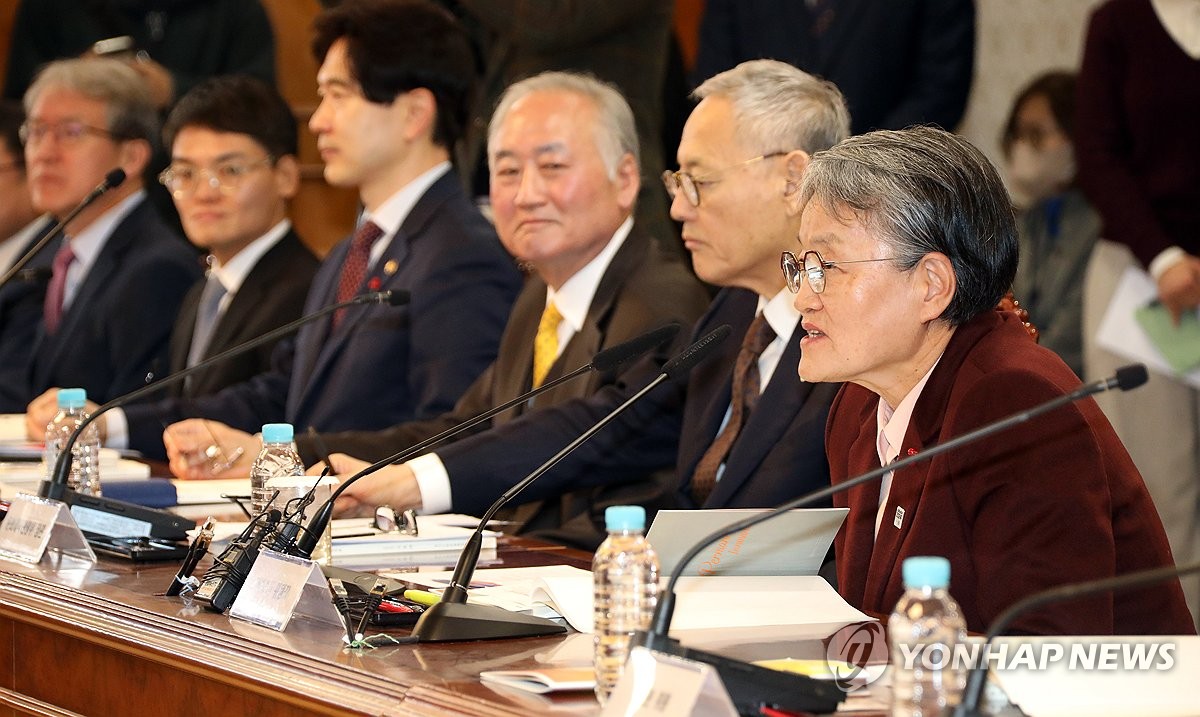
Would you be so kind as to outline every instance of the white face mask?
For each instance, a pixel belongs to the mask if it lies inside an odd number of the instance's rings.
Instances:
[[[1068,142],[1043,150],[1036,149],[1026,140],[1017,140],[1012,144],[1008,165],[1008,175],[1013,188],[1034,202],[1053,196],[1071,183],[1075,175],[1075,163],[1073,149]]]

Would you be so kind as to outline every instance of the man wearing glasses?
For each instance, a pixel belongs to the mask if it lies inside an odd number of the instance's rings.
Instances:
[[[189,241],[209,253],[207,280],[195,284],[183,302],[170,343],[170,371],[175,372],[260,335],[298,317],[319,262],[303,244],[287,219],[287,202],[298,191],[297,128],[292,111],[276,91],[260,81],[244,76],[230,76],[207,80],[182,97],[165,124],[164,139],[171,152],[171,165],[158,177],[172,194]],[[274,342],[201,371],[171,389],[174,395],[190,398],[209,394],[269,370]],[[115,409],[98,420],[107,445],[122,448],[129,444],[123,409]],[[27,413],[30,434],[42,430],[57,409],[54,391],[48,391],[31,405]]]
[[[27,119],[22,129],[29,185],[35,208],[63,218],[116,167],[125,171],[125,181],[96,200],[66,227],[64,239],[56,251],[26,385],[28,401],[52,386],[84,387],[92,400],[105,402],[168,372],[168,340],[183,297],[201,273],[194,253],[159,217],[147,201],[142,179],[158,129],[157,115],[141,77],[122,62],[97,59],[54,62],[40,73],[24,97]]]
[[[683,224],[682,236],[698,277],[723,288],[693,330],[698,338],[724,323],[733,326],[733,338],[691,373],[684,386],[666,384],[657,388],[523,493],[524,500],[538,500],[584,486],[613,483],[655,467],[676,465],[676,507],[768,507],[829,483],[823,444],[825,421],[836,384],[802,384],[792,367],[799,359],[800,320],[779,268],[780,252],[792,246],[800,223],[792,199],[812,153],[829,148],[848,135],[849,115],[836,88],[786,64],[773,61],[753,61],[716,76],[695,91],[700,101],[686,124],[678,153],[681,171],[664,175],[673,217]],[[355,484],[342,496],[341,511],[369,512],[372,502],[437,511],[481,512],[502,492],[647,383],[659,370],[662,356],[637,362],[615,384],[587,398],[540,410],[437,451],[448,473],[448,500],[438,500],[402,466],[388,468],[386,493],[368,480]]]

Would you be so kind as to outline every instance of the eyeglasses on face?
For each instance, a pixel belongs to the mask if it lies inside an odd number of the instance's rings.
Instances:
[[[804,252],[799,259],[790,251],[782,252],[780,264],[789,290],[793,293],[798,293],[805,277],[808,281],[811,289],[816,294],[822,294],[826,287],[826,269],[848,264],[869,263],[888,261],[893,261],[892,258],[846,261],[825,261],[817,251],[811,251]]]
[[[22,143],[28,145],[35,145],[44,141],[47,136],[53,135],[56,141],[62,145],[74,145],[79,143],[88,136],[96,136],[119,140],[126,139],[106,129],[89,125],[79,121],[72,120],[57,122],[47,122],[35,120],[28,120],[20,126],[18,132]]]
[[[236,191],[247,174],[255,169],[271,165],[273,161],[269,156],[259,160],[250,162],[227,161],[210,168],[201,168],[189,165],[171,165],[161,172],[158,179],[170,192],[175,199],[181,199],[192,195],[198,190],[202,182],[226,195],[231,194]]]
[[[662,175],[662,180],[669,196],[673,200],[678,193],[682,192],[684,196],[693,207],[700,207],[700,197],[699,190],[700,186],[720,181],[723,175],[740,168],[768,159],[789,154],[783,150],[759,155],[700,177],[696,177],[686,172],[680,171],[673,172],[667,169]]]

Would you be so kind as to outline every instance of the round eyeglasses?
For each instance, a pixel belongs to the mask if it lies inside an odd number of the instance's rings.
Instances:
[[[699,187],[705,184],[716,183],[726,174],[736,169],[750,165],[767,159],[787,155],[787,151],[777,151],[760,155],[708,174],[701,177],[695,177],[687,172],[679,171],[674,172],[667,170],[662,175],[662,180],[669,196],[673,200],[678,193],[682,192],[684,196],[693,207],[700,207]]]
[[[816,294],[822,294],[826,287],[826,269],[846,264],[869,263],[888,261],[892,261],[892,258],[846,261],[824,261],[817,251],[811,250],[803,253],[799,259],[790,251],[782,252],[780,264],[789,290],[793,293],[798,293],[806,276],[811,289]]]
[[[58,122],[47,122],[35,120],[27,120],[18,129],[18,136],[23,144],[32,145],[40,144],[49,136],[53,136],[60,145],[72,146],[80,143],[85,138],[89,136],[103,137],[115,140],[129,139],[103,128],[91,126],[79,121],[70,120]]]
[[[254,169],[271,165],[274,161],[270,156],[259,160],[250,162],[223,162],[211,168],[201,168],[188,165],[171,165],[161,172],[158,179],[170,192],[175,199],[182,199],[195,193],[204,181],[211,188],[219,191],[223,194],[228,195],[236,191],[247,174]]]

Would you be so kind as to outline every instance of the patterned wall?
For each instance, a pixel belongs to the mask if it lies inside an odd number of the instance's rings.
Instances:
[[[1083,38],[1090,11],[1103,0],[977,0],[977,39],[975,76],[965,118],[958,131],[975,144],[1000,166],[999,134],[1015,94],[1034,76],[1048,69],[1077,69],[1081,59]]]

